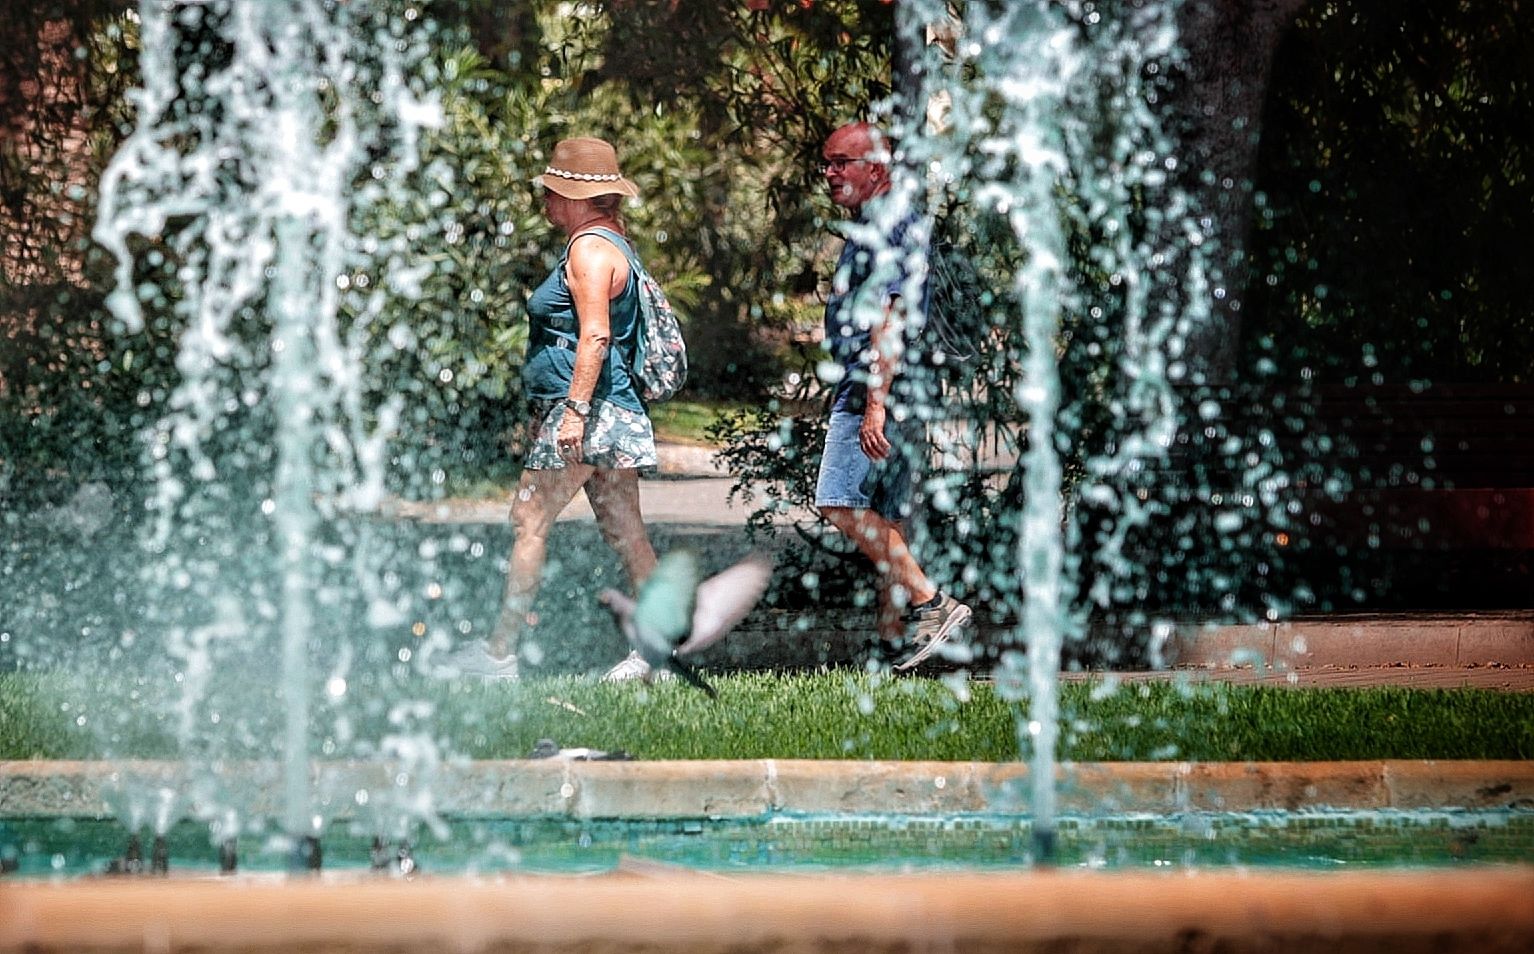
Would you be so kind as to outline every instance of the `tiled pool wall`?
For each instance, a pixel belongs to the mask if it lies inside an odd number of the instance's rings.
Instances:
[[[1111,954],[1218,949],[1225,954],[1360,951],[1388,954],[1525,954],[1534,940],[1534,764],[1523,762],[1394,762],[1251,764],[1113,763],[1062,767],[1059,857],[1056,866],[1030,867],[1031,825],[1026,815],[1027,767],[1014,764],[809,762],[601,763],[517,761],[445,765],[437,780],[438,810],[469,838],[479,859],[455,869],[451,837],[414,844],[414,876],[369,871],[372,843],[356,794],[386,791],[392,779],[379,765],[314,765],[312,781],[328,825],[324,873],[279,879],[258,872],[263,839],[241,837],[241,877],[207,877],[213,850],[206,825],[174,827],[168,847],[170,877],[71,877],[119,853],[127,830],[111,821],[126,799],[185,794],[192,769],[168,763],[0,763],[0,818],[26,850],[26,869],[0,879],[0,954],[167,952],[571,952],[665,951],[669,954],[952,951]],[[245,817],[275,817],[276,767],[224,764],[216,775],[222,790],[242,795]]]
[[[587,873],[619,870],[637,861],[712,871],[851,871],[1022,870],[1045,860],[1035,856],[1032,820],[1024,816],[913,817],[901,815],[812,817],[777,815],[754,819],[637,819],[501,818],[449,819],[435,831],[422,825],[413,843],[384,838],[360,822],[335,825],[320,838],[324,870],[398,872],[398,851],[404,848],[411,872],[436,874]],[[1222,813],[1060,819],[1053,866],[1109,869],[1255,867],[1302,869],[1425,867],[1527,862],[1534,858],[1534,810],[1491,811]],[[0,818],[0,856],[13,878],[69,879],[103,874],[122,861],[135,834],[142,867],[148,871],[155,832],[132,832],[114,820],[55,818]],[[292,848],[274,831],[248,831],[232,842],[214,838],[205,824],[183,821],[164,834],[163,851],[170,874],[213,874],[232,856],[242,872],[287,870]]]

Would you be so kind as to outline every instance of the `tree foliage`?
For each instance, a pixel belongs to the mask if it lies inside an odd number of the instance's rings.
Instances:
[[[1319,0],[1304,10],[1278,56],[1268,108],[1259,175],[1258,233],[1253,244],[1252,328],[1281,356],[1365,381],[1414,379],[1528,382],[1534,347],[1534,319],[1524,281],[1524,241],[1534,222],[1534,36],[1527,4],[1442,0],[1398,5],[1377,0]]]
[[[804,303],[784,290],[803,282],[819,240],[803,195],[816,138],[797,132],[807,123],[827,130],[877,93],[882,32],[849,27],[861,5],[851,2],[767,13],[742,9],[708,20],[704,3],[649,24],[640,5],[572,9],[549,0],[511,6],[474,0],[439,0],[429,8],[441,23],[435,64],[447,122],[429,139],[407,200],[356,225],[359,234],[414,236],[425,276],[413,294],[393,302],[375,329],[384,342],[373,378],[378,390],[404,399],[405,411],[395,459],[398,484],[407,487],[465,472],[481,477],[503,469],[520,423],[519,386],[525,298],[556,259],[559,240],[543,221],[531,181],[559,137],[592,134],[613,139],[644,198],[627,212],[640,249],[685,315],[695,354],[693,381],[701,392],[745,394],[775,381],[774,336],[754,334],[762,325],[782,327],[798,318]],[[101,305],[111,281],[88,239],[97,178],[133,118],[124,94],[137,77],[133,20],[122,3],[60,0],[23,25],[5,88],[8,98],[40,70],[38,53],[86,62],[63,97],[17,122],[33,137],[30,155],[8,148],[4,158],[9,219],[36,227],[11,230],[8,249],[29,257],[26,274],[8,267],[3,309],[12,346],[0,388],[9,490],[47,493],[62,472],[85,480],[98,470],[131,483],[140,446],[131,437],[152,423],[177,378],[172,361],[179,328],[168,304],[139,336],[121,334]],[[692,58],[657,56],[666,69],[627,75],[620,67],[628,50],[672,44],[656,26],[713,22],[723,40]],[[173,280],[176,257],[146,246],[142,268]],[[770,36],[775,49],[764,66],[751,59],[753,44]],[[814,54],[818,66],[795,72],[799,58]],[[681,69],[690,69],[684,95],[675,92]],[[38,44],[45,26],[56,33],[51,47]]]
[[[428,142],[415,207],[396,209],[384,229],[421,227],[420,256],[433,267],[417,298],[400,301],[380,330],[407,344],[386,357],[378,381],[408,398],[397,466],[413,475],[492,472],[517,432],[523,301],[558,253],[527,184],[559,137],[591,133],[613,139],[644,199],[627,211],[641,250],[686,313],[698,392],[748,397],[779,388],[813,408],[815,349],[798,332],[816,324],[819,283],[829,269],[824,227],[831,214],[812,169],[825,134],[890,94],[894,5],[880,0],[720,3],[709,0],[611,0],[576,7],[551,1],[438,0],[427,8],[442,25],[438,69],[447,124]],[[1280,52],[1264,125],[1256,240],[1250,245],[1257,279],[1246,302],[1254,361],[1289,355],[1363,365],[1372,374],[1526,381],[1534,328],[1519,285],[1521,236],[1534,208],[1529,163],[1531,40],[1522,5],[1449,0],[1395,6],[1379,0],[1317,0],[1305,10]],[[93,215],[93,180],[132,119],[124,93],[136,80],[134,39],[124,0],[49,0],[13,13],[0,80],[9,131],[0,154],[0,186],[8,237],[2,311],[7,347],[0,365],[4,467],[13,493],[25,482],[46,491],[52,475],[117,472],[173,379],[174,326],[133,342],[112,332],[100,304],[106,281],[84,236]],[[994,385],[979,412],[1000,419],[1013,412],[1005,348],[981,361]],[[70,73],[43,98],[29,84],[63,52]],[[1068,328],[1077,346],[1113,350],[1089,321]],[[1093,389],[1094,362],[1066,363],[1078,396]],[[973,245],[986,231],[960,224],[957,235]]]

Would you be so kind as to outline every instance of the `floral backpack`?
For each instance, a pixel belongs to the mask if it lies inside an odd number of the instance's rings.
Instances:
[[[629,368],[639,386],[640,394],[647,403],[669,400],[683,387],[687,374],[687,353],[678,318],[659,284],[644,267],[629,244],[619,234],[606,229],[599,228],[590,230],[612,240],[625,254],[635,277],[639,296],[639,327],[636,334],[636,347]]]

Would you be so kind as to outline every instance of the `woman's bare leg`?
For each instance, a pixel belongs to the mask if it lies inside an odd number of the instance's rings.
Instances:
[[[587,481],[585,488],[603,538],[619,556],[629,576],[632,588],[635,592],[655,567],[656,557],[641,515],[638,476],[638,471],[630,469],[597,469]]]
[[[519,634],[528,622],[532,606],[539,588],[547,551],[548,536],[557,518],[596,468],[585,464],[567,465],[562,469],[524,470],[511,502],[511,518],[515,535],[509,561],[507,582],[497,622],[488,643],[489,652],[495,657],[504,657],[514,652]]]

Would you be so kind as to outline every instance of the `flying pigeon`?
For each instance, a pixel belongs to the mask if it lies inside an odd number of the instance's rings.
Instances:
[[[699,582],[700,570],[697,556],[688,550],[676,550],[663,557],[639,590],[637,601],[609,588],[602,591],[598,599],[612,611],[629,643],[656,672],[668,668],[713,698],[717,694],[682,657],[692,655],[714,644],[748,615],[763,594],[771,577],[772,559],[757,551],[715,576]]]

